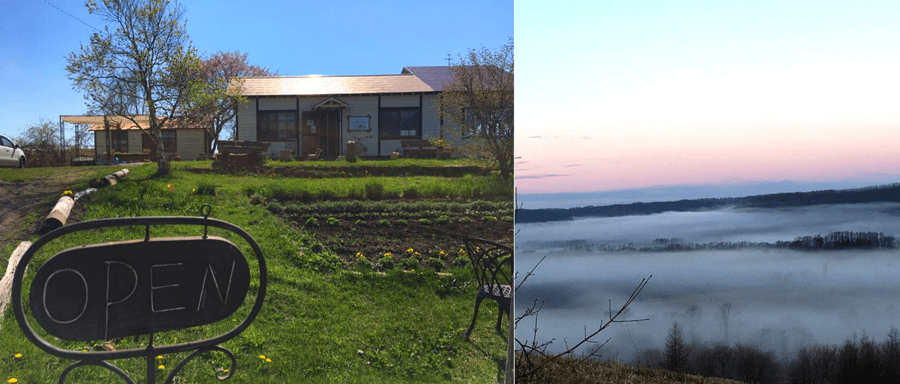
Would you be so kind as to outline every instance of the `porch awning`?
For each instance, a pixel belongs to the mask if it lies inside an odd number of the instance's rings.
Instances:
[[[340,100],[335,97],[330,97],[325,100],[315,105],[314,105],[313,109],[338,109],[350,107],[347,103]]]

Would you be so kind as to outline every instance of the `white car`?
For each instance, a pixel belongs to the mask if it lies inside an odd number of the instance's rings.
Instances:
[[[26,163],[26,158],[22,149],[11,140],[4,136],[0,135],[0,166],[9,167],[15,167],[24,168]]]

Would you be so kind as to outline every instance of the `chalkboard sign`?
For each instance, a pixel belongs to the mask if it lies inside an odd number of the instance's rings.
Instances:
[[[239,249],[228,240],[216,237],[169,238],[119,242],[71,248],[58,253],[41,266],[32,282],[29,300],[32,312],[37,322],[49,333],[62,339],[80,341],[103,340],[184,328],[212,323],[226,318],[234,313],[242,304],[249,289],[250,275],[248,263]]]
[[[172,382],[188,362],[206,353],[222,353],[231,361],[230,368],[218,368],[215,376],[224,381],[234,375],[237,359],[233,353],[219,344],[236,337],[248,328],[262,309],[268,280],[265,258],[259,245],[247,232],[233,224],[208,217],[211,207],[205,204],[201,210],[203,217],[180,217],[176,216],[113,218],[81,222],[61,227],[39,238],[22,256],[13,278],[12,303],[16,319],[25,336],[40,349],[57,357],[79,360],[62,370],[59,381],[63,383],[71,371],[86,364],[112,371],[127,382],[133,382],[128,373],[107,361],[113,359],[144,358],[147,366],[147,382],[155,383],[157,355],[191,352],[167,374],[166,382]],[[143,239],[116,239],[112,242],[84,245],[60,251],[31,272],[30,285],[23,284],[30,263],[45,245],[72,233],[137,226],[145,228]],[[101,351],[61,348],[50,341],[69,340],[76,341],[115,340],[126,336],[147,337],[144,347]],[[158,333],[214,323],[234,325],[231,329],[202,340],[186,340],[172,344],[162,343],[154,338]],[[152,238],[152,228],[182,226],[197,228],[201,236]],[[242,239],[256,257],[247,257],[232,241]],[[234,237],[209,236],[209,228],[230,232]],[[245,302],[249,295],[255,297],[251,305]],[[39,325],[45,332],[37,332],[32,324]],[[56,336],[47,341],[41,333]],[[253,293],[249,292],[251,279],[254,283]]]

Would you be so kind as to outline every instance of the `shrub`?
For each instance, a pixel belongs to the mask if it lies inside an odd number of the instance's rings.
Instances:
[[[413,186],[408,188],[403,191],[403,197],[405,198],[412,199],[421,197],[421,192],[415,187]]]
[[[335,226],[340,224],[340,220],[334,217],[330,216],[327,219],[327,224],[330,226]]]
[[[443,267],[443,263],[440,259],[431,257],[433,258],[428,258],[425,263],[427,267],[435,269],[436,271],[440,271]]]
[[[423,225],[431,225],[431,220],[426,218],[421,218],[423,219],[419,219],[418,222]]]
[[[196,194],[201,195],[205,195],[216,196],[216,191],[217,185],[206,182],[201,182],[196,189]]]
[[[365,184],[366,195],[368,199],[377,200],[383,198],[384,194],[384,187],[382,183],[377,181],[370,181]]]
[[[442,215],[435,219],[435,221],[436,223],[441,224],[445,224],[449,222],[449,217],[446,215]]]
[[[309,217],[305,223],[306,226],[318,226],[318,221],[316,217]]]
[[[404,226],[408,225],[408,221],[405,219],[399,219],[395,220],[395,222],[396,224]]]
[[[386,270],[391,269],[394,267],[395,263],[393,257],[394,256],[384,256],[378,259],[378,264],[380,265],[381,269]]]
[[[405,258],[400,260],[399,264],[403,269],[408,270],[412,269],[419,265],[419,261],[417,259],[413,258]]]

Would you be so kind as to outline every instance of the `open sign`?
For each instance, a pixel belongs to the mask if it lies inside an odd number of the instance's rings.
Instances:
[[[127,372],[105,360],[143,357],[147,366],[147,382],[156,383],[156,356],[193,351],[168,373],[167,382],[171,382],[188,362],[206,353],[222,353],[231,360],[230,369],[218,368],[216,375],[221,381],[233,377],[237,364],[237,356],[220,344],[237,336],[249,327],[261,310],[264,302],[268,278],[265,259],[259,244],[244,230],[231,223],[209,218],[210,206],[204,205],[201,211],[205,217],[180,217],[176,216],[113,218],[76,223],[53,230],[35,241],[23,254],[13,277],[12,302],[16,320],[27,338],[39,348],[55,356],[78,360],[61,371],[60,383],[74,370],[88,364],[113,372],[127,382],[134,383]],[[165,345],[154,344],[154,333],[208,324],[226,319],[242,307],[249,291],[251,277],[248,260],[238,247],[225,238],[208,236],[208,228],[218,228],[230,232],[245,241],[255,256],[255,301],[243,321],[233,323],[235,328],[210,338]],[[77,232],[102,228],[140,226],[145,228],[145,239],[86,245],[61,251],[42,264],[31,280],[27,304],[23,290],[26,268],[41,248],[58,238]],[[77,341],[112,339],[145,334],[148,338],[146,347],[97,352],[63,349],[44,339],[32,326],[33,321],[56,338]],[[202,226],[202,237],[151,238],[152,226]]]
[[[224,319],[233,314],[242,304],[249,289],[250,275],[248,264],[240,250],[228,240],[216,237],[170,238],[119,242],[71,248],[58,253],[41,266],[31,284],[30,305],[34,318],[49,333],[62,339],[84,341],[110,339],[208,324]]]

